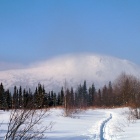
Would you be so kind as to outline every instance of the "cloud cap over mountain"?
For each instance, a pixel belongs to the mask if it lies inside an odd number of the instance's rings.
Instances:
[[[14,85],[19,86],[21,85],[25,87],[32,87],[30,88],[37,86],[38,83],[44,84],[46,90],[60,90],[62,86],[64,86],[65,79],[67,82],[67,86],[69,87],[71,86],[76,87],[85,80],[86,80],[88,85],[94,83],[96,87],[97,86],[102,86],[107,83],[107,82],[112,81],[119,75],[123,72],[127,74],[131,74],[138,77],[140,76],[140,67],[133,63],[129,61],[120,59],[113,57],[103,55],[91,54],[76,54],[72,55],[68,55],[62,56],[55,58],[42,62],[34,64],[27,68],[10,70],[0,71],[0,82],[2,82],[6,88],[14,87]]]

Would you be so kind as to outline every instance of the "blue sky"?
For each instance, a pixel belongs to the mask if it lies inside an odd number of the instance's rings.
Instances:
[[[8,1],[6,0],[1,0],[0,3],[0,61],[5,62],[27,64],[33,63],[37,61],[40,61],[65,54],[74,53],[82,53],[86,52],[102,54],[108,55],[130,60],[140,65],[140,1],[138,0],[132,1],[134,0],[19,0]]]

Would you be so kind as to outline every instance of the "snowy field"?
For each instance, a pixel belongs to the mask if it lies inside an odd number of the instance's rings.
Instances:
[[[139,140],[140,138],[140,134],[139,130],[140,126],[140,122],[139,120],[135,121],[131,121],[127,120],[128,116],[127,111],[129,110],[126,108],[119,108],[117,109],[93,109],[95,110],[90,109],[85,111],[83,111],[77,114],[73,115],[73,117],[64,117],[64,113],[62,109],[52,109],[48,111],[49,115],[43,120],[43,124],[41,125],[47,125],[51,122],[53,122],[53,126],[51,130],[49,130],[44,134],[47,136],[46,140]],[[7,128],[7,124],[10,113],[5,111],[0,111],[0,120],[1,124],[0,131],[0,135],[1,139],[5,139],[1,137],[5,134]]]

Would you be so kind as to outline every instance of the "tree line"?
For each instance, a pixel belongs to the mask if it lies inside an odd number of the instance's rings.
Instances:
[[[2,83],[0,85],[0,109],[17,109],[28,108],[30,107],[39,109],[51,107],[61,106],[75,108],[80,108],[92,106],[95,105],[100,106],[103,104],[99,104],[97,100],[98,93],[96,91],[94,84],[92,84],[92,86],[87,89],[86,81],[84,81],[84,83],[79,85],[75,91],[74,91],[72,86],[71,89],[70,89],[62,87],[60,92],[56,93],[52,90],[53,91],[47,92],[45,90],[44,85],[38,84],[38,85],[33,93],[29,87],[28,91],[27,89],[22,89],[22,87],[21,85],[18,89],[15,85],[13,92],[12,94],[9,89],[7,90],[6,91]]]
[[[129,75],[127,75],[123,73],[114,81],[113,86],[110,81],[108,85],[104,85],[102,88],[98,89],[95,88],[94,84],[87,88],[87,86],[86,81],[79,85],[75,91],[72,86],[71,89],[64,87],[63,86],[60,92],[56,93],[52,90],[53,91],[47,92],[45,90],[44,85],[38,84],[38,85],[33,93],[29,87],[28,91],[27,89],[22,89],[21,85],[18,89],[15,85],[14,90],[12,94],[9,90],[5,90],[5,89],[2,83],[0,85],[0,109],[18,109],[31,108],[40,109],[44,108],[62,106],[67,109],[80,109],[90,107],[107,107],[130,106],[138,110],[135,110],[137,117],[140,117],[140,114],[138,109],[140,108],[140,81],[136,77]]]

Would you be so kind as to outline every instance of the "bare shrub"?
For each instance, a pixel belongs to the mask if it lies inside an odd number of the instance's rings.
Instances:
[[[115,132],[125,132],[124,129],[125,125],[123,123],[117,122],[117,125],[114,125],[113,127],[115,130]]]
[[[42,125],[42,121],[44,118],[48,116],[48,114],[46,114],[46,110],[27,109],[23,109],[19,110],[15,109],[11,111],[10,120],[9,118],[8,129],[5,138],[5,140],[32,140],[30,139],[38,140],[42,139],[44,136],[44,134],[47,130],[52,128],[53,124],[54,123],[51,123],[47,125]]]
[[[117,96],[118,95],[116,102],[121,105],[130,107],[130,110],[128,119],[132,119],[132,117],[134,117],[138,119],[140,119],[140,101],[139,103],[140,97],[140,80],[134,76],[125,74],[126,73],[124,73],[120,75],[116,80],[114,84],[114,92]]]
[[[136,117],[132,109],[131,108],[127,116],[127,119],[129,123],[135,123],[136,121]]]

